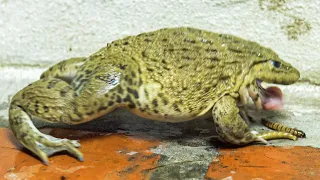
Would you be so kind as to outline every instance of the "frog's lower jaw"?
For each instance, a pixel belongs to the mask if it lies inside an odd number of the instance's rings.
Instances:
[[[21,143],[27,148],[35,154],[42,160],[44,164],[48,165],[49,162],[47,157],[57,152],[63,151],[67,151],[81,161],[83,161],[83,156],[81,152],[77,148],[81,147],[80,146],[79,142],[75,140],[62,139],[53,137],[42,133],[34,126],[30,118],[24,110],[14,103],[12,103],[9,110],[9,118],[10,126],[14,134]]]

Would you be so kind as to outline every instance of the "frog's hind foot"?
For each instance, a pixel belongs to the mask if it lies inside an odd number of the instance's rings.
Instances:
[[[76,157],[78,160],[83,161],[83,156],[81,152],[76,148],[80,148],[80,144],[77,140],[73,140],[56,138],[52,136],[41,133],[33,124],[29,117],[20,107],[15,106],[10,108],[9,114],[10,126],[18,140],[28,149],[41,159],[43,163],[47,165],[49,164],[48,157],[57,152],[66,151]]]
[[[51,136],[40,133],[35,136],[29,136],[31,137],[25,139],[26,144],[24,144],[25,146],[26,147],[34,153],[42,160],[44,164],[48,165],[48,156],[50,156],[58,152],[66,151],[77,158],[79,161],[83,161],[83,156],[82,154],[77,148],[81,147],[80,142],[76,140],[62,139],[53,137]]]

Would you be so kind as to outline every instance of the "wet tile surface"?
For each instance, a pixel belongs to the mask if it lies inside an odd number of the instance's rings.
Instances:
[[[244,148],[232,149],[219,149],[220,156],[214,159],[209,168],[206,177],[208,179],[234,179],[232,180],[245,179],[264,180],[271,179],[309,179],[307,180],[316,179],[320,179],[320,149],[309,147],[297,147],[291,146],[283,147],[261,146],[249,146]]]
[[[81,163],[71,156],[64,154],[58,154],[50,158],[49,166],[44,165],[29,152],[22,147],[13,136],[10,130],[4,128],[0,128],[0,157],[1,161],[0,166],[0,179],[12,180],[21,179],[110,179],[190,179],[252,179],[256,180],[269,179],[320,179],[320,149],[309,147],[305,147],[285,146],[281,147],[265,146],[249,146],[241,148],[219,148],[218,157],[214,147],[203,144],[202,137],[190,139],[179,139],[176,141],[172,139],[149,138],[119,133],[107,133],[72,130],[68,130],[59,128],[53,129],[49,128],[41,129],[42,132],[58,137],[74,139],[80,139],[82,145],[81,150],[83,152],[85,161]]]

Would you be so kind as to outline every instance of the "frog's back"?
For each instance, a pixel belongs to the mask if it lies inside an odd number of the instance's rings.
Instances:
[[[99,67],[105,67],[105,64],[115,64],[119,66],[130,66],[134,64],[139,66],[142,74],[150,79],[162,82],[163,86],[169,77],[174,77],[175,81],[181,78],[186,79],[190,82],[198,81],[201,79],[211,84],[220,80],[216,78],[229,79],[227,76],[237,76],[249,67],[254,62],[247,58],[261,49],[257,43],[251,42],[229,35],[225,35],[192,28],[182,27],[178,28],[172,28],[162,29],[152,32],[140,34],[136,36],[131,36],[118,40],[114,41],[107,46],[96,53],[91,58],[94,63],[100,63]],[[102,58],[96,58],[100,56]]]
[[[171,107],[179,113],[189,113],[195,115],[202,114],[210,109],[218,98],[227,93],[233,92],[235,87],[239,87],[254,60],[250,59],[250,56],[255,56],[263,50],[257,43],[246,41],[240,38],[228,35],[223,35],[197,29],[189,28],[173,28],[169,29],[163,29],[152,32],[141,34],[137,36],[130,36],[113,42],[90,57],[86,66],[94,65],[103,68],[111,64],[123,69],[123,80],[120,87],[133,91],[138,92],[139,105],[144,104],[158,106],[153,108],[156,112],[161,111],[160,107]]]

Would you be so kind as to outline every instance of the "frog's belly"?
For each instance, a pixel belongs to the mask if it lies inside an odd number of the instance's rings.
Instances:
[[[129,108],[129,111],[141,117],[149,119],[170,122],[179,122],[191,120],[196,119],[203,116],[207,113],[211,114],[210,108],[211,110],[214,102],[209,102],[203,103],[205,102],[198,103],[194,102],[193,108],[189,109],[186,104],[181,103],[177,103],[174,97],[164,97],[159,94],[167,94],[167,92],[162,90],[160,83],[147,83],[147,84],[140,86],[138,91],[138,95],[139,95],[137,99],[132,100],[133,106],[135,108]],[[196,104],[203,107],[202,109],[196,106]],[[182,99],[183,102],[188,101]],[[164,99],[167,99],[165,104]]]
[[[184,112],[178,113],[174,113],[171,111],[158,112],[156,113],[152,111],[142,111],[139,109],[130,109],[128,110],[134,114],[147,119],[155,120],[159,121],[170,122],[174,123],[186,121],[198,119],[205,119],[212,116],[212,114],[210,110],[203,114],[198,114],[182,113]]]

